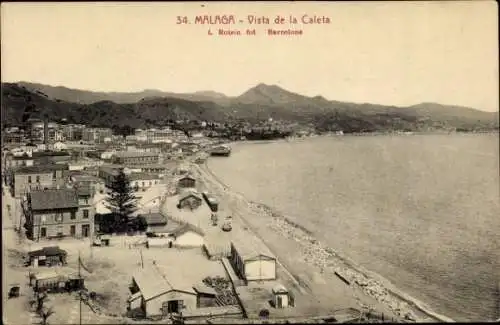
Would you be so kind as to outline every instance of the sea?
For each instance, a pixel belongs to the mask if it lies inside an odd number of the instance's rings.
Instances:
[[[329,136],[274,142],[241,142],[233,144],[231,157],[214,157],[208,160],[208,166],[224,183],[250,200],[268,205],[314,233],[317,239],[369,270],[379,274],[400,289],[428,305],[435,311],[459,321],[486,321],[500,317],[498,288],[500,284],[500,201],[499,134],[435,134],[428,135]]]

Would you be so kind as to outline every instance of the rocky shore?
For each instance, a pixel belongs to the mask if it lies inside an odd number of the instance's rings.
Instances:
[[[340,276],[352,286],[359,288],[363,293],[386,306],[399,318],[409,322],[417,321],[422,322],[427,321],[454,322],[450,318],[435,313],[429,310],[419,302],[394,288],[390,289],[380,281],[373,278],[368,272],[324,245],[317,240],[310,231],[281,215],[264,205],[246,200],[242,195],[233,192],[209,170],[205,164],[195,169],[198,177],[202,178],[204,183],[211,187],[218,187],[225,195],[230,197],[236,202],[236,206],[251,210],[255,213],[265,216],[269,228],[284,237],[295,241],[301,247],[300,258],[319,269],[320,273],[335,276]],[[359,307],[364,310],[373,310],[359,300]]]

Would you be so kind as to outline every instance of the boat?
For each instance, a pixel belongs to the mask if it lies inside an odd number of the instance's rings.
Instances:
[[[214,148],[210,151],[210,155],[213,156],[222,156],[226,157],[230,156],[231,152],[231,148],[229,146],[225,145],[221,145]]]

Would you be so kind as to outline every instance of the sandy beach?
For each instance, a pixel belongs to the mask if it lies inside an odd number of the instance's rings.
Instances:
[[[339,275],[349,282],[350,295],[357,303],[360,310],[370,311],[394,317],[400,321],[435,322],[455,322],[450,318],[436,313],[423,303],[399,290],[387,280],[376,274],[364,269],[346,257],[340,255],[334,250],[323,245],[305,228],[289,220],[284,216],[277,213],[270,207],[246,199],[242,194],[234,192],[225,184],[208,168],[207,164],[193,166],[192,170],[194,175],[208,190],[227,203],[231,209],[234,216],[240,220],[242,224],[252,230],[278,257],[279,261],[291,274],[298,282],[320,300],[327,300],[330,288],[334,286],[338,287]]]

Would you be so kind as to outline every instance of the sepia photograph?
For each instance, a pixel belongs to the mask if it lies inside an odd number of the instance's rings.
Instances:
[[[500,167],[498,2],[497,1],[352,1],[5,2],[1,4],[1,113],[2,323],[7,325],[112,324],[219,324],[500,322]]]

